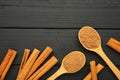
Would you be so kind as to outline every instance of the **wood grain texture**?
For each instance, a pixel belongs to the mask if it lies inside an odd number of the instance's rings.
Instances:
[[[63,8],[120,8],[120,3],[119,5],[120,1],[118,0],[108,0],[110,1],[102,0],[98,1],[100,0],[89,0],[91,1],[87,0],[38,0],[40,1],[36,0],[0,0],[0,5],[5,6],[16,6],[20,7],[18,6],[29,7],[41,7],[56,8],[58,7]]]
[[[111,0],[107,1],[103,0],[81,0],[39,0],[41,1],[35,0],[4,0],[0,0],[0,27],[19,27],[30,28],[28,27],[35,28],[79,28],[80,26],[87,25],[95,26],[95,28],[119,28],[120,22],[119,24],[120,18],[120,17],[118,17],[120,13],[120,1],[118,0]]]

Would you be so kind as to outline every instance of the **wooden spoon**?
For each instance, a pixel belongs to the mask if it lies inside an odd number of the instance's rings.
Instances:
[[[106,63],[116,76],[119,80],[120,80],[120,71],[118,69],[106,55],[103,50],[101,46],[101,39],[97,31],[91,27],[87,26],[84,27],[79,31],[78,36],[79,40],[84,48],[86,48],[86,49],[97,53]]]
[[[54,80],[59,76],[65,73],[74,73],[78,71],[85,65],[86,59],[83,53],[79,51],[72,51],[74,52],[70,52],[67,56],[65,56],[62,62],[62,64],[60,68],[51,76],[46,80]]]

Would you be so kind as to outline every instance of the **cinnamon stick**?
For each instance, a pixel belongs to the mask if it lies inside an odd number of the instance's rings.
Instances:
[[[97,74],[105,67],[103,65],[99,64],[96,66]],[[92,79],[91,76],[91,72],[89,73],[88,74],[83,80],[91,80]]]
[[[57,57],[52,56],[45,64],[32,75],[28,80],[37,80],[42,77],[45,73],[53,67],[58,61],[56,58]]]
[[[24,52],[26,52],[24,61],[23,62],[23,68],[26,63],[28,59],[30,54],[30,50],[29,49],[25,49],[27,50]]]
[[[24,80],[30,69],[38,56],[40,52],[39,50],[35,49],[34,49],[28,60],[23,68],[18,76],[16,80]]]
[[[107,45],[115,50],[120,53],[120,42],[117,40],[113,38],[110,38],[107,43]]]
[[[20,66],[18,73],[19,76],[20,73],[27,61],[30,53],[30,50],[29,49],[25,49],[24,52],[22,60]]]
[[[10,49],[7,51],[11,53],[11,56],[7,65],[3,73],[2,74],[1,78],[0,79],[0,80],[4,80],[5,77],[13,62],[16,56],[17,52],[14,50]]]
[[[26,80],[32,75],[35,71],[46,59],[51,53],[53,50],[51,47],[47,46],[38,58],[35,62],[30,70],[28,76],[27,74]]]
[[[97,73],[96,66],[96,62],[95,61],[91,61],[90,64],[91,74],[92,80],[97,80]]]
[[[1,78],[2,74],[4,71],[12,55],[13,54],[11,49],[8,49],[8,51],[2,62],[0,66],[0,76]]]

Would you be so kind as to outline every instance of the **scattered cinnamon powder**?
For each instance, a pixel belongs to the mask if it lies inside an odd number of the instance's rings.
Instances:
[[[65,69],[66,70],[70,73],[72,73],[76,72],[81,69],[84,65],[85,61],[85,56],[81,54],[79,53],[81,52],[75,51],[71,53],[66,56],[63,60],[63,65]]]
[[[78,35],[81,42],[86,48],[93,49],[98,47],[100,43],[100,38],[98,34],[92,27],[87,26],[85,27],[84,27],[80,30],[79,35]]]

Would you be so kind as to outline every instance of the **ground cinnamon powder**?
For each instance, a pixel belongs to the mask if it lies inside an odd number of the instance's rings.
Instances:
[[[63,65],[65,69],[66,70],[70,73],[72,73],[76,72],[82,68],[85,62],[84,59],[85,61],[85,57],[84,56],[77,52],[75,52],[68,54],[63,60]]]
[[[79,34],[81,43],[87,48],[92,49],[97,48],[99,46],[100,42],[100,36],[99,38],[98,33],[91,27],[88,26],[84,27],[81,29]]]

